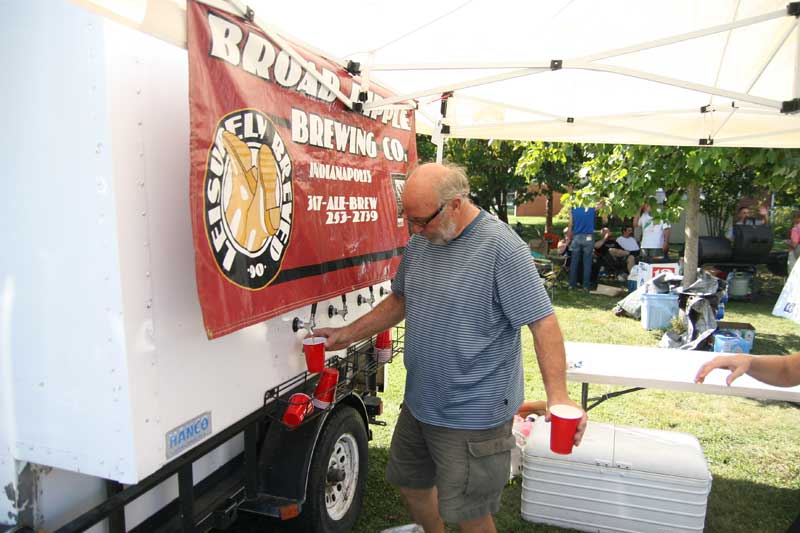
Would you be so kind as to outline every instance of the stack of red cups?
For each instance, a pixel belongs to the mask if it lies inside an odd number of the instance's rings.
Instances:
[[[313,396],[313,403],[317,408],[324,409],[328,407],[335,399],[336,390],[339,374],[337,369],[328,367],[323,370]]]
[[[377,336],[375,345],[376,353],[376,359],[378,363],[385,363],[390,361],[392,356],[392,350],[391,329],[380,332]]]

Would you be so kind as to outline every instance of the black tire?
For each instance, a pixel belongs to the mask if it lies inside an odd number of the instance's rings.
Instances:
[[[311,461],[306,500],[301,515],[297,520],[298,530],[318,533],[343,533],[352,531],[361,508],[367,476],[368,460],[367,434],[363,420],[356,410],[347,406],[341,406],[330,415],[320,436]],[[329,477],[329,467],[333,464],[345,466]],[[336,480],[343,474],[345,479]],[[357,473],[353,473],[357,464]]]

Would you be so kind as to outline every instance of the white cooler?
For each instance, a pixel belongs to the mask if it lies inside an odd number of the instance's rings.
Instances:
[[[569,455],[554,454],[549,449],[549,424],[541,417],[536,421],[523,453],[522,516],[527,521],[595,532],[701,532],[704,527],[707,499],[711,486],[711,476],[697,438],[688,434],[636,428],[589,422],[582,444]]]

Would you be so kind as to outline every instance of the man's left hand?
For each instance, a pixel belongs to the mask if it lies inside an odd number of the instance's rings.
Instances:
[[[565,399],[557,401],[548,401],[547,411],[545,415],[545,421],[550,422],[551,418],[550,405],[560,404],[567,405],[577,408],[582,412],[582,417],[578,425],[574,438],[574,446],[579,446],[585,432],[588,420],[587,414],[577,403],[566,397]]]

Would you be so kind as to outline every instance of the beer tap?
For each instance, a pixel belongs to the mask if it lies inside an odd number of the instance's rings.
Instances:
[[[334,305],[329,305],[328,310],[328,315],[330,319],[337,315],[341,316],[343,320],[346,319],[346,315],[348,314],[348,310],[346,298],[346,294],[341,294],[342,305],[341,309],[337,309]]]
[[[361,305],[364,303],[369,304],[371,308],[374,305],[375,301],[374,291],[373,286],[369,286],[370,297],[366,298],[359,294],[357,298],[357,305]]]
[[[315,319],[316,312],[317,308],[317,303],[313,303],[311,307],[311,313],[310,317],[308,321],[304,321],[298,317],[295,317],[292,322],[292,330],[296,332],[301,329],[307,329],[312,337],[314,334],[314,327],[316,326]]]

